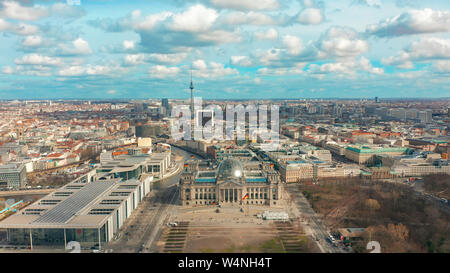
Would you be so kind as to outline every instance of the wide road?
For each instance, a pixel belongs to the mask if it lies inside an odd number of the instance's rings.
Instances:
[[[328,241],[329,233],[326,226],[317,215],[306,198],[299,190],[297,184],[290,184],[285,187],[291,192],[295,192],[295,202],[298,209],[302,216],[307,222],[306,224],[310,229],[314,238],[319,240],[316,242],[319,244],[322,251],[330,253],[335,253],[346,252]]]
[[[181,172],[180,172],[168,178],[152,183],[153,188],[152,191],[135,210],[126,222],[124,226],[119,232],[120,236],[117,240],[113,240],[104,248],[113,252],[155,252],[157,248],[154,244],[156,238],[158,238],[166,219],[174,205],[178,204],[178,183],[181,177]],[[183,164],[185,160],[190,159],[193,154],[172,146],[172,152],[183,157],[182,161],[177,164]],[[194,154],[194,158],[200,158]]]
[[[31,190],[24,190],[6,191],[1,191],[0,193],[0,197],[9,197],[16,196],[35,195],[45,195],[50,193],[56,190],[57,189],[33,189]]]
[[[407,186],[413,189],[416,195],[421,198],[424,199],[438,207],[447,213],[450,213],[450,206],[448,203],[444,203],[441,199],[441,198],[425,191],[424,187],[424,183],[423,179],[416,179],[412,181],[408,181],[408,177],[402,177],[404,178],[383,179],[379,180],[381,181],[389,183],[396,183],[402,185]]]

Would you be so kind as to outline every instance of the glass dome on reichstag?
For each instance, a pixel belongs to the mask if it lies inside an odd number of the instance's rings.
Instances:
[[[242,164],[238,160],[234,159],[225,159],[219,164],[218,171],[218,177],[221,178],[238,178],[243,177],[244,173],[244,170]]]

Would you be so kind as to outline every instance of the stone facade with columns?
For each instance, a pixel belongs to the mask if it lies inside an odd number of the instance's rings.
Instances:
[[[180,198],[182,206],[195,206],[218,205],[224,206],[231,205],[249,205],[276,206],[281,199],[281,182],[279,174],[273,169],[273,165],[258,162],[246,163],[251,165],[247,166],[243,166],[241,162],[235,159],[225,159],[219,164],[218,168],[203,169],[199,168],[199,161],[190,161],[186,163],[180,181]]]

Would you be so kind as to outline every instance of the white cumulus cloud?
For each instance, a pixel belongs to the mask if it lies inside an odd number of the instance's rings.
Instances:
[[[276,23],[274,19],[270,16],[264,13],[251,11],[246,13],[247,12],[241,12],[237,11],[239,12],[234,12],[230,13],[224,17],[223,21],[227,24],[234,25],[241,25],[245,24],[252,25],[272,25]]]
[[[42,37],[37,35],[31,35],[33,36],[28,36],[23,40],[22,45],[28,47],[36,47],[42,44],[43,42]]]
[[[366,27],[366,33],[380,37],[391,37],[415,34],[445,32],[450,31],[450,11],[445,11],[435,10],[428,8],[421,10],[410,10],[394,17],[388,18],[376,24],[371,24]]]
[[[231,57],[230,61],[232,65],[235,65],[240,66],[247,67],[252,65],[252,63],[251,59],[247,56],[231,56]]]
[[[58,44],[61,51],[61,54],[66,55],[87,55],[92,54],[92,51],[87,41],[81,38],[78,38],[72,42],[71,45],[62,44]]]
[[[47,56],[40,55],[35,53],[33,54],[25,55],[21,58],[17,58],[15,59],[15,63],[19,65],[34,65],[53,66],[59,66],[63,64],[63,62],[61,58],[55,58]]]
[[[19,3],[14,1],[2,1],[0,4],[0,16],[6,18],[18,20],[31,21],[37,20],[44,17],[49,15],[49,12],[47,8],[38,5],[30,6],[23,6]]]
[[[258,31],[254,34],[256,39],[261,40],[276,40],[278,37],[278,33],[274,28],[270,28],[265,31]]]
[[[129,54],[124,57],[124,61],[126,65],[130,65],[134,66],[145,63],[145,55],[143,54]]]
[[[324,36],[322,36],[319,42],[320,49],[328,55],[338,57],[342,57],[357,56],[368,51],[369,49],[369,45],[367,41],[359,38],[357,33],[353,29],[341,27],[331,27]]]
[[[299,23],[306,25],[316,25],[322,23],[323,19],[322,11],[320,9],[316,8],[307,8],[303,10],[302,10],[299,15],[297,19]]]
[[[303,48],[302,41],[301,39],[295,36],[290,35],[286,35],[284,36],[283,37],[283,43],[287,49],[288,53],[292,55],[296,55],[300,54]]]
[[[149,73],[151,78],[156,78],[163,79],[169,77],[173,77],[177,75],[180,71],[181,70],[177,67],[169,67],[162,65],[155,65],[149,69]]]
[[[174,30],[180,31],[197,32],[202,32],[207,30],[211,27],[218,17],[219,15],[216,10],[209,8],[203,6],[198,4],[191,7],[183,13],[175,14],[172,19],[173,21],[169,27]]]
[[[135,47],[135,43],[134,41],[124,40],[123,43],[123,48],[126,50],[134,49]]]
[[[275,10],[279,8],[280,6],[279,2],[276,0],[221,0],[210,0],[211,4],[216,7],[223,8],[239,10],[247,11],[254,10]]]
[[[193,73],[195,77],[206,78],[217,78],[226,76],[231,75],[240,74],[237,70],[233,68],[225,67],[224,64],[218,63],[213,61],[209,62],[209,66],[203,59],[198,59],[192,63]]]

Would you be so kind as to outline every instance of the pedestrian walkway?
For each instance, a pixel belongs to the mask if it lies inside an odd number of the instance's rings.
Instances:
[[[189,226],[189,222],[185,221],[184,222],[174,223],[173,224],[170,228],[168,232],[165,236],[165,244],[163,252],[168,253],[182,253],[185,249]]]
[[[275,221],[274,223],[284,249],[286,253],[301,253],[306,251],[308,246],[306,245],[307,241],[301,239],[303,235],[298,229],[293,226],[291,221]]]

